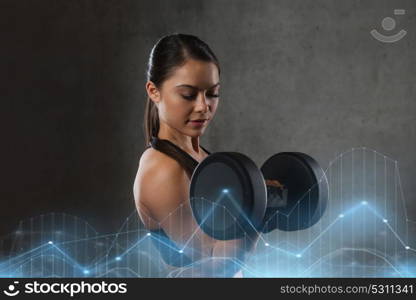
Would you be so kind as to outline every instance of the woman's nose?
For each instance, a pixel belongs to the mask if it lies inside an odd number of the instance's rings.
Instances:
[[[203,94],[201,95],[199,95],[197,100],[195,110],[199,112],[207,112],[207,111],[209,108],[209,104],[207,100],[205,95]]]

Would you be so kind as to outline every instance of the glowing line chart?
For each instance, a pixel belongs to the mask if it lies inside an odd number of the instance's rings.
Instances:
[[[15,231],[0,239],[0,277],[171,277],[180,276],[198,265],[226,259],[228,263],[243,271],[245,277],[416,277],[416,222],[409,214],[397,161],[377,151],[364,147],[350,149],[336,156],[325,170],[329,185],[329,199],[327,209],[322,219],[310,228],[296,232],[285,232],[276,230],[267,234],[259,233],[257,248],[244,260],[221,257],[205,258],[173,272],[163,261],[158,247],[167,247],[174,251],[193,253],[191,239],[199,238],[194,233],[184,244],[174,249],[169,242],[145,229],[135,210],[128,216],[118,231],[111,234],[100,234],[86,221],[72,215],[52,213],[31,218],[20,222]],[[182,205],[161,222],[169,222],[169,218],[182,212]],[[218,195],[232,198],[232,192],[225,195]]]

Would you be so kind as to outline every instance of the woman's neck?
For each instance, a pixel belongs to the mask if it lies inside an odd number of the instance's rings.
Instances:
[[[185,151],[192,154],[193,153],[198,154],[200,153],[199,140],[199,136],[197,137],[191,137],[183,134],[170,127],[164,126],[161,124],[158,135],[158,138],[161,139],[169,140],[170,141],[181,148]]]

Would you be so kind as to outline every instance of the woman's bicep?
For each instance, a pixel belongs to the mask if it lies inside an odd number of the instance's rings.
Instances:
[[[212,239],[202,235],[199,227],[194,220],[189,204],[189,180],[181,167],[170,162],[161,167],[161,166],[149,169],[140,177],[135,185],[135,191],[136,205],[140,213],[147,216],[150,220],[147,224],[148,228],[154,229],[155,225],[157,229],[163,229],[167,236],[175,242],[179,248],[183,249],[185,253],[192,253],[192,256],[197,257],[210,250]],[[142,221],[147,225],[145,221],[141,215]]]

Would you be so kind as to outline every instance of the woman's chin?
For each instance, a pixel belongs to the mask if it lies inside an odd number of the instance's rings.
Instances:
[[[196,138],[202,136],[205,130],[203,129],[201,130],[192,130],[187,132],[187,135],[193,138]]]

